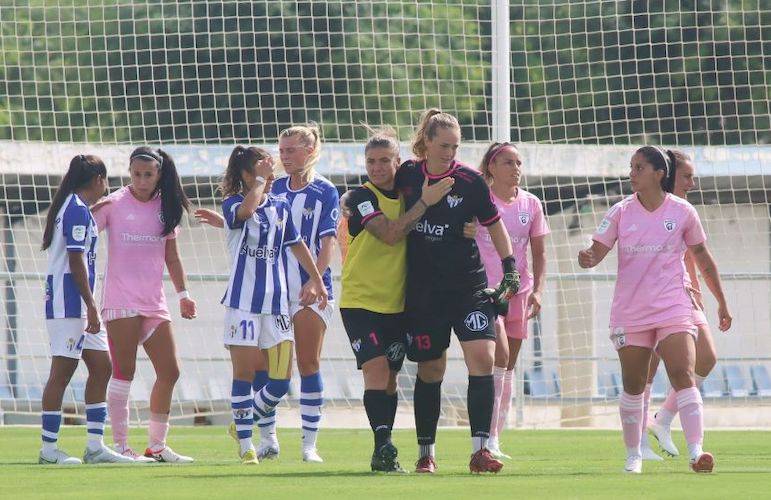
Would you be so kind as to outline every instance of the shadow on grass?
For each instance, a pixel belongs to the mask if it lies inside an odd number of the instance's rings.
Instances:
[[[212,474],[205,474],[184,476],[186,480],[204,479],[209,480],[222,478],[226,479],[233,478],[285,478],[289,479],[296,478],[326,478],[330,477],[353,478],[392,477],[402,477],[406,478],[415,477],[462,478],[495,476],[496,477],[518,477],[579,476],[597,476],[595,472],[588,471],[584,472],[579,471],[573,472],[547,473],[497,474],[476,475],[467,472],[447,473],[439,473],[432,476],[412,473],[406,474],[387,474],[364,471],[359,472],[339,471],[275,472],[262,472],[257,471],[253,472]],[[181,475],[155,475],[154,479],[177,478]]]

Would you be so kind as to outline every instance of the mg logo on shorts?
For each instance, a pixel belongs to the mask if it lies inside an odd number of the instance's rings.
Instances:
[[[361,339],[357,339],[351,343],[352,348],[355,352],[359,352],[361,348]]]
[[[403,343],[399,342],[394,342],[388,346],[385,352],[387,359],[394,362],[403,359],[405,355],[405,348]]]
[[[280,331],[285,332],[289,330],[291,325],[290,317],[283,315],[278,315],[274,317],[274,321],[275,325]]]
[[[487,316],[483,313],[479,311],[474,311],[468,314],[464,322],[466,326],[470,331],[479,332],[484,330],[488,327],[489,323]]]

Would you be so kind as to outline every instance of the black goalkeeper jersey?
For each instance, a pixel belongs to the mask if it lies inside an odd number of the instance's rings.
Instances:
[[[431,185],[448,176],[452,176],[455,180],[452,190],[438,203],[428,208],[414,229],[409,233],[407,248],[408,288],[429,288],[439,290],[453,290],[483,287],[488,283],[475,240],[463,237],[463,224],[476,218],[481,225],[488,226],[498,221],[500,217],[491,197],[489,188],[479,172],[455,161],[444,174],[437,176],[429,175],[425,168],[425,161],[410,160],[401,165],[396,174],[396,187],[404,198],[406,211],[421,199],[423,181],[427,176]]]

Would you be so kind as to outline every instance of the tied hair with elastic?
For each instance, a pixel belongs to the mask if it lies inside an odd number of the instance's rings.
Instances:
[[[641,147],[634,152],[643,156],[646,162],[650,164],[654,170],[662,170],[665,174],[661,181],[661,187],[663,191],[670,193],[673,191],[675,178],[675,164],[667,151],[660,147],[651,145]]]

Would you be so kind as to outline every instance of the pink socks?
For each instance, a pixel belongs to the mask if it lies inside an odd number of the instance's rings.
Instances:
[[[490,427],[490,438],[494,439],[498,437],[499,419],[499,415],[501,407],[503,381],[506,368],[495,366],[493,368],[494,398],[491,422]]]
[[[151,413],[148,428],[148,446],[152,451],[157,452],[166,447],[166,440],[169,428],[169,414],[163,414]]]
[[[498,438],[506,425],[510,408],[513,388],[513,376],[514,370],[510,370],[500,367],[494,367],[493,378],[494,382],[495,394],[494,404],[490,429],[490,438],[494,440]]]
[[[686,441],[689,445],[696,444],[701,444],[703,440],[703,403],[701,395],[697,387],[691,387],[677,391],[676,396],[678,408],[680,415],[681,425],[684,432]]]
[[[498,426],[496,430],[496,435],[500,435],[500,433],[506,425],[509,411],[511,407],[513,384],[513,378],[514,370],[507,370],[504,375],[501,397],[500,411],[498,419]]]
[[[129,417],[129,408],[128,403],[131,381],[123,380],[115,378],[111,378],[108,385],[107,396],[107,407],[112,429],[113,439],[114,443],[122,450],[127,446],[128,425]]]
[[[641,451],[640,447],[643,427],[644,394],[633,395],[623,392],[620,399],[619,407],[623,433],[624,442],[627,449],[628,456],[641,456]]]

